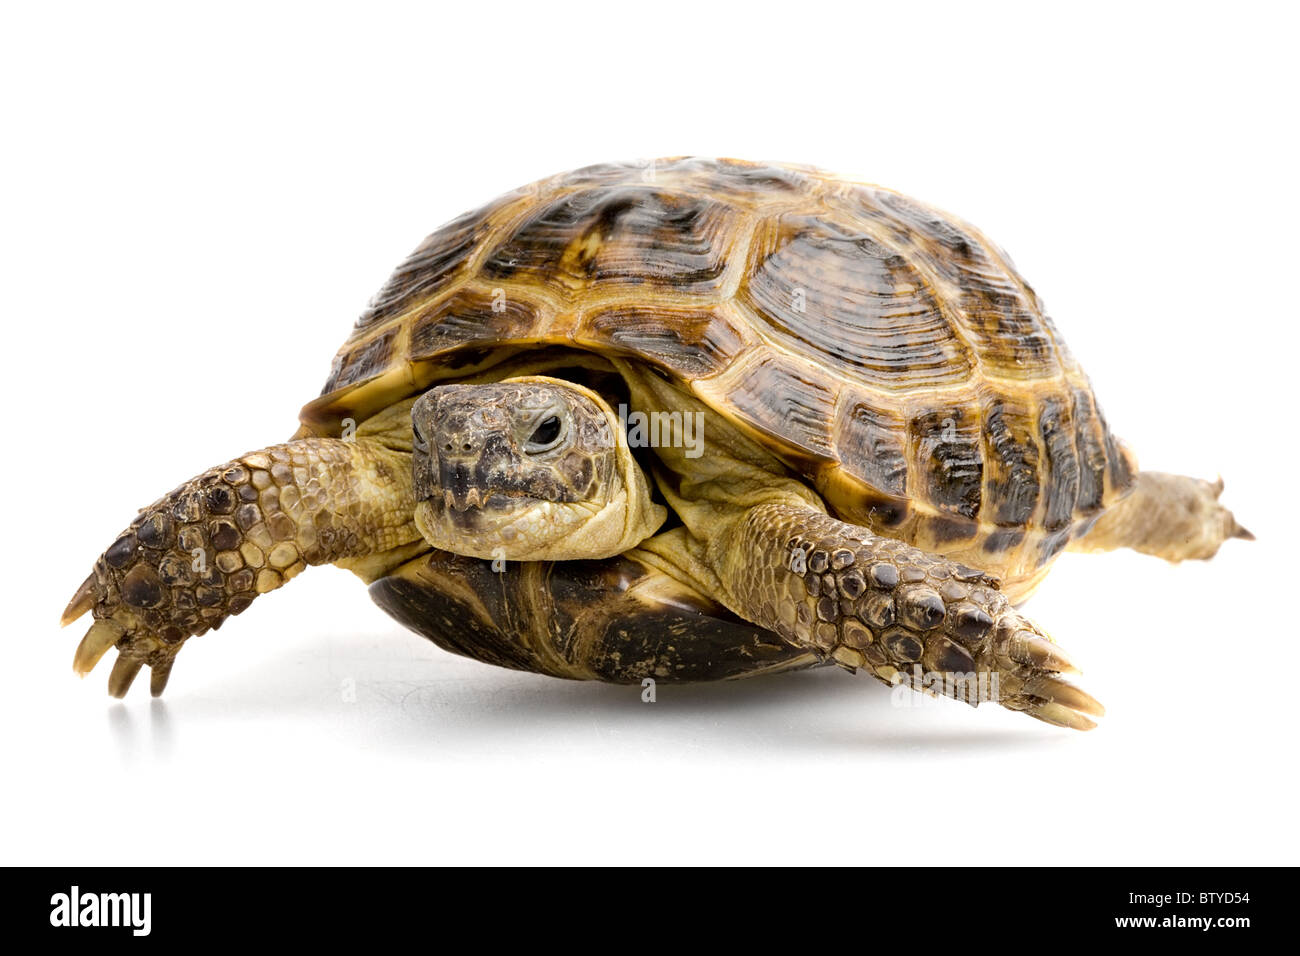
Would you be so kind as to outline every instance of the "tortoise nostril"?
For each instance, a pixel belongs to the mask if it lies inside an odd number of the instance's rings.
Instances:
[[[483,448],[483,441],[474,435],[457,431],[449,434],[445,432],[438,437],[437,446],[444,455],[453,458],[468,458],[481,452]]]

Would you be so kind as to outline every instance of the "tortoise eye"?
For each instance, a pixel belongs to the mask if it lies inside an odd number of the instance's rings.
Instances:
[[[562,433],[562,423],[557,416],[552,415],[543,420],[534,431],[528,441],[529,451],[545,451],[556,442]]]
[[[423,451],[427,450],[427,443],[418,425],[413,422],[412,424],[414,444],[418,450]]]

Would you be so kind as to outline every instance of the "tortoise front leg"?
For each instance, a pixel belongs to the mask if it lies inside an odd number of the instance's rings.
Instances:
[[[994,579],[984,573],[833,518],[806,505],[762,504],[748,510],[708,543],[708,553],[733,611],[797,644],[852,668],[862,667],[886,683],[903,682],[977,704],[986,698],[1058,726],[1090,730],[1104,710],[1096,700],[1058,675],[1078,669],[1050,639],[1011,606]]]
[[[279,587],[308,566],[374,554],[416,540],[409,458],[374,441],[307,438],[250,453],[200,474],[143,510],[98,560],[62,615],[64,626],[91,610],[95,619],[76,651],[73,668],[82,676],[92,670],[109,647],[117,646],[118,656],[109,678],[109,692],[122,698],[143,665],[151,668],[151,692],[157,697],[166,685],[176,653],[188,638],[219,627],[228,616],[241,613],[257,596]]]

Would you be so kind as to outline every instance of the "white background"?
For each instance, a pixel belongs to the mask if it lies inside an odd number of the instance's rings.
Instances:
[[[1296,529],[1296,23],[1280,4],[1003,7],[788,3],[359,5],[357,10],[261,5],[7,8],[0,31],[4,435],[2,572],[5,693],[0,694],[0,860],[7,863],[718,862],[1295,863]],[[78,683],[69,666],[86,621],[60,632],[56,618],[95,558],[141,506],[205,467],[288,436],[359,310],[397,262],[439,223],[508,189],[570,166],[684,153],[805,162],[900,189],[972,220],[1011,252],[1089,371],[1111,422],[1150,467],[1227,480],[1225,499],[1260,540],[1228,543],[1214,563],[1174,567],[1132,554],[1063,558],[1028,611],[1085,665],[1083,684],[1110,708],[1100,730],[1076,735],[992,707],[892,706],[888,688],[835,670],[719,686],[661,687],[653,706],[635,690],[515,674],[449,656],[390,622],[345,571],[316,568],[183,653],[164,701],[150,703],[144,677],[122,705],[105,696],[106,666]]]

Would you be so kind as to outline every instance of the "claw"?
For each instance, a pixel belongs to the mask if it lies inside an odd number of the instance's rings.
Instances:
[[[1084,731],[1093,729],[1098,725],[1087,717],[1061,704],[1048,701],[1043,701],[1025,708],[1022,712],[1030,716],[1053,725],[1065,728]]]
[[[108,686],[109,692],[113,697],[121,699],[125,696],[138,673],[143,666],[143,662],[137,658],[119,654],[109,677]]]
[[[124,635],[125,631],[119,624],[110,620],[98,620],[92,624],[75,651],[73,666],[75,672],[83,677],[93,669],[105,653]]]
[[[1020,630],[1013,635],[1007,649],[1008,656],[1015,661],[1054,672],[1081,673],[1080,669],[1070,657],[1057,645],[1027,630]]]
[[[150,683],[151,696],[156,697],[161,696],[168,682],[174,661],[174,657],[169,657],[151,666]]]
[[[1226,509],[1223,509],[1230,524],[1228,536],[1245,540],[1256,540],[1255,535],[1238,523],[1232,515],[1226,513]],[[1224,481],[1220,475],[1215,482],[1210,486],[1215,500],[1219,499],[1224,489]]]
[[[97,587],[96,576],[92,573],[82,584],[74,595],[62,614],[60,622],[61,626],[67,626],[88,611],[94,606],[95,594]]]
[[[1094,698],[1085,691],[1054,675],[1042,674],[1032,678],[1024,685],[1023,692],[1043,699],[1048,702],[1061,705],[1076,711],[1096,716],[1104,716],[1104,707]]]

